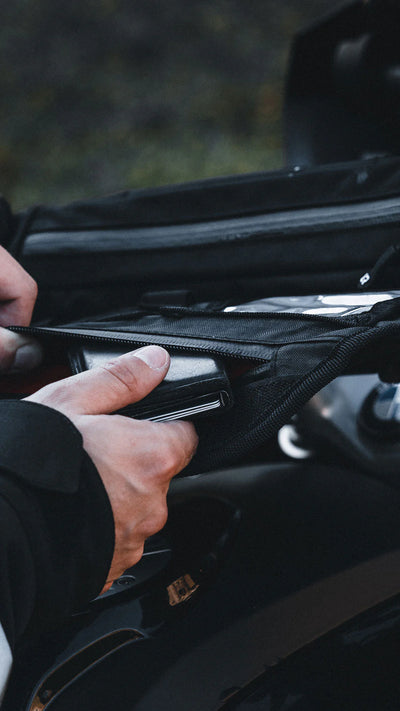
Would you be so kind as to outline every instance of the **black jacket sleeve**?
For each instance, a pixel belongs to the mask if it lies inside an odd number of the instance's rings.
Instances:
[[[114,528],[112,512],[107,495],[96,469],[83,448],[81,435],[68,418],[52,409],[30,401],[0,401],[0,620],[12,650],[24,634],[49,627],[86,603],[98,594],[106,579],[114,548]]]

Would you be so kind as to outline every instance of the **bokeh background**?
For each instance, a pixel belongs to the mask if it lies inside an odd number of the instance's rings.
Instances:
[[[333,7],[331,0],[69,0],[64,3],[54,0],[1,1],[0,48],[1,115],[0,120],[0,189],[16,210],[37,203],[60,203],[128,188],[158,185],[220,175],[275,169],[283,164],[281,121],[283,86],[290,39],[296,30]]]

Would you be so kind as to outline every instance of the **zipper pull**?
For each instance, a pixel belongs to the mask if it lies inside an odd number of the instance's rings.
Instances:
[[[358,283],[358,289],[363,290],[370,289],[376,281],[384,269],[400,258],[400,244],[396,245],[392,245],[384,251],[382,255],[378,259],[373,267],[370,271],[363,274]]]

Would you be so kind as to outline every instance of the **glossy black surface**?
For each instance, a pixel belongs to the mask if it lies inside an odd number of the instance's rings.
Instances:
[[[400,598],[396,596],[394,600],[363,615],[310,646],[274,670],[270,670],[253,682],[223,707],[225,711],[397,711],[400,706],[399,660],[400,650]]]

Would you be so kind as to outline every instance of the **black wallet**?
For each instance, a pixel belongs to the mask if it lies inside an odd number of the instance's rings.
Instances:
[[[147,396],[137,403],[128,406],[118,411],[118,413],[138,419],[146,419],[159,422],[180,419],[190,419],[227,410],[233,403],[231,386],[222,360],[206,355],[189,355],[171,354],[170,368],[164,380]],[[74,374],[102,365],[128,351],[111,345],[100,350],[99,345],[82,345],[70,350],[69,359]]]

